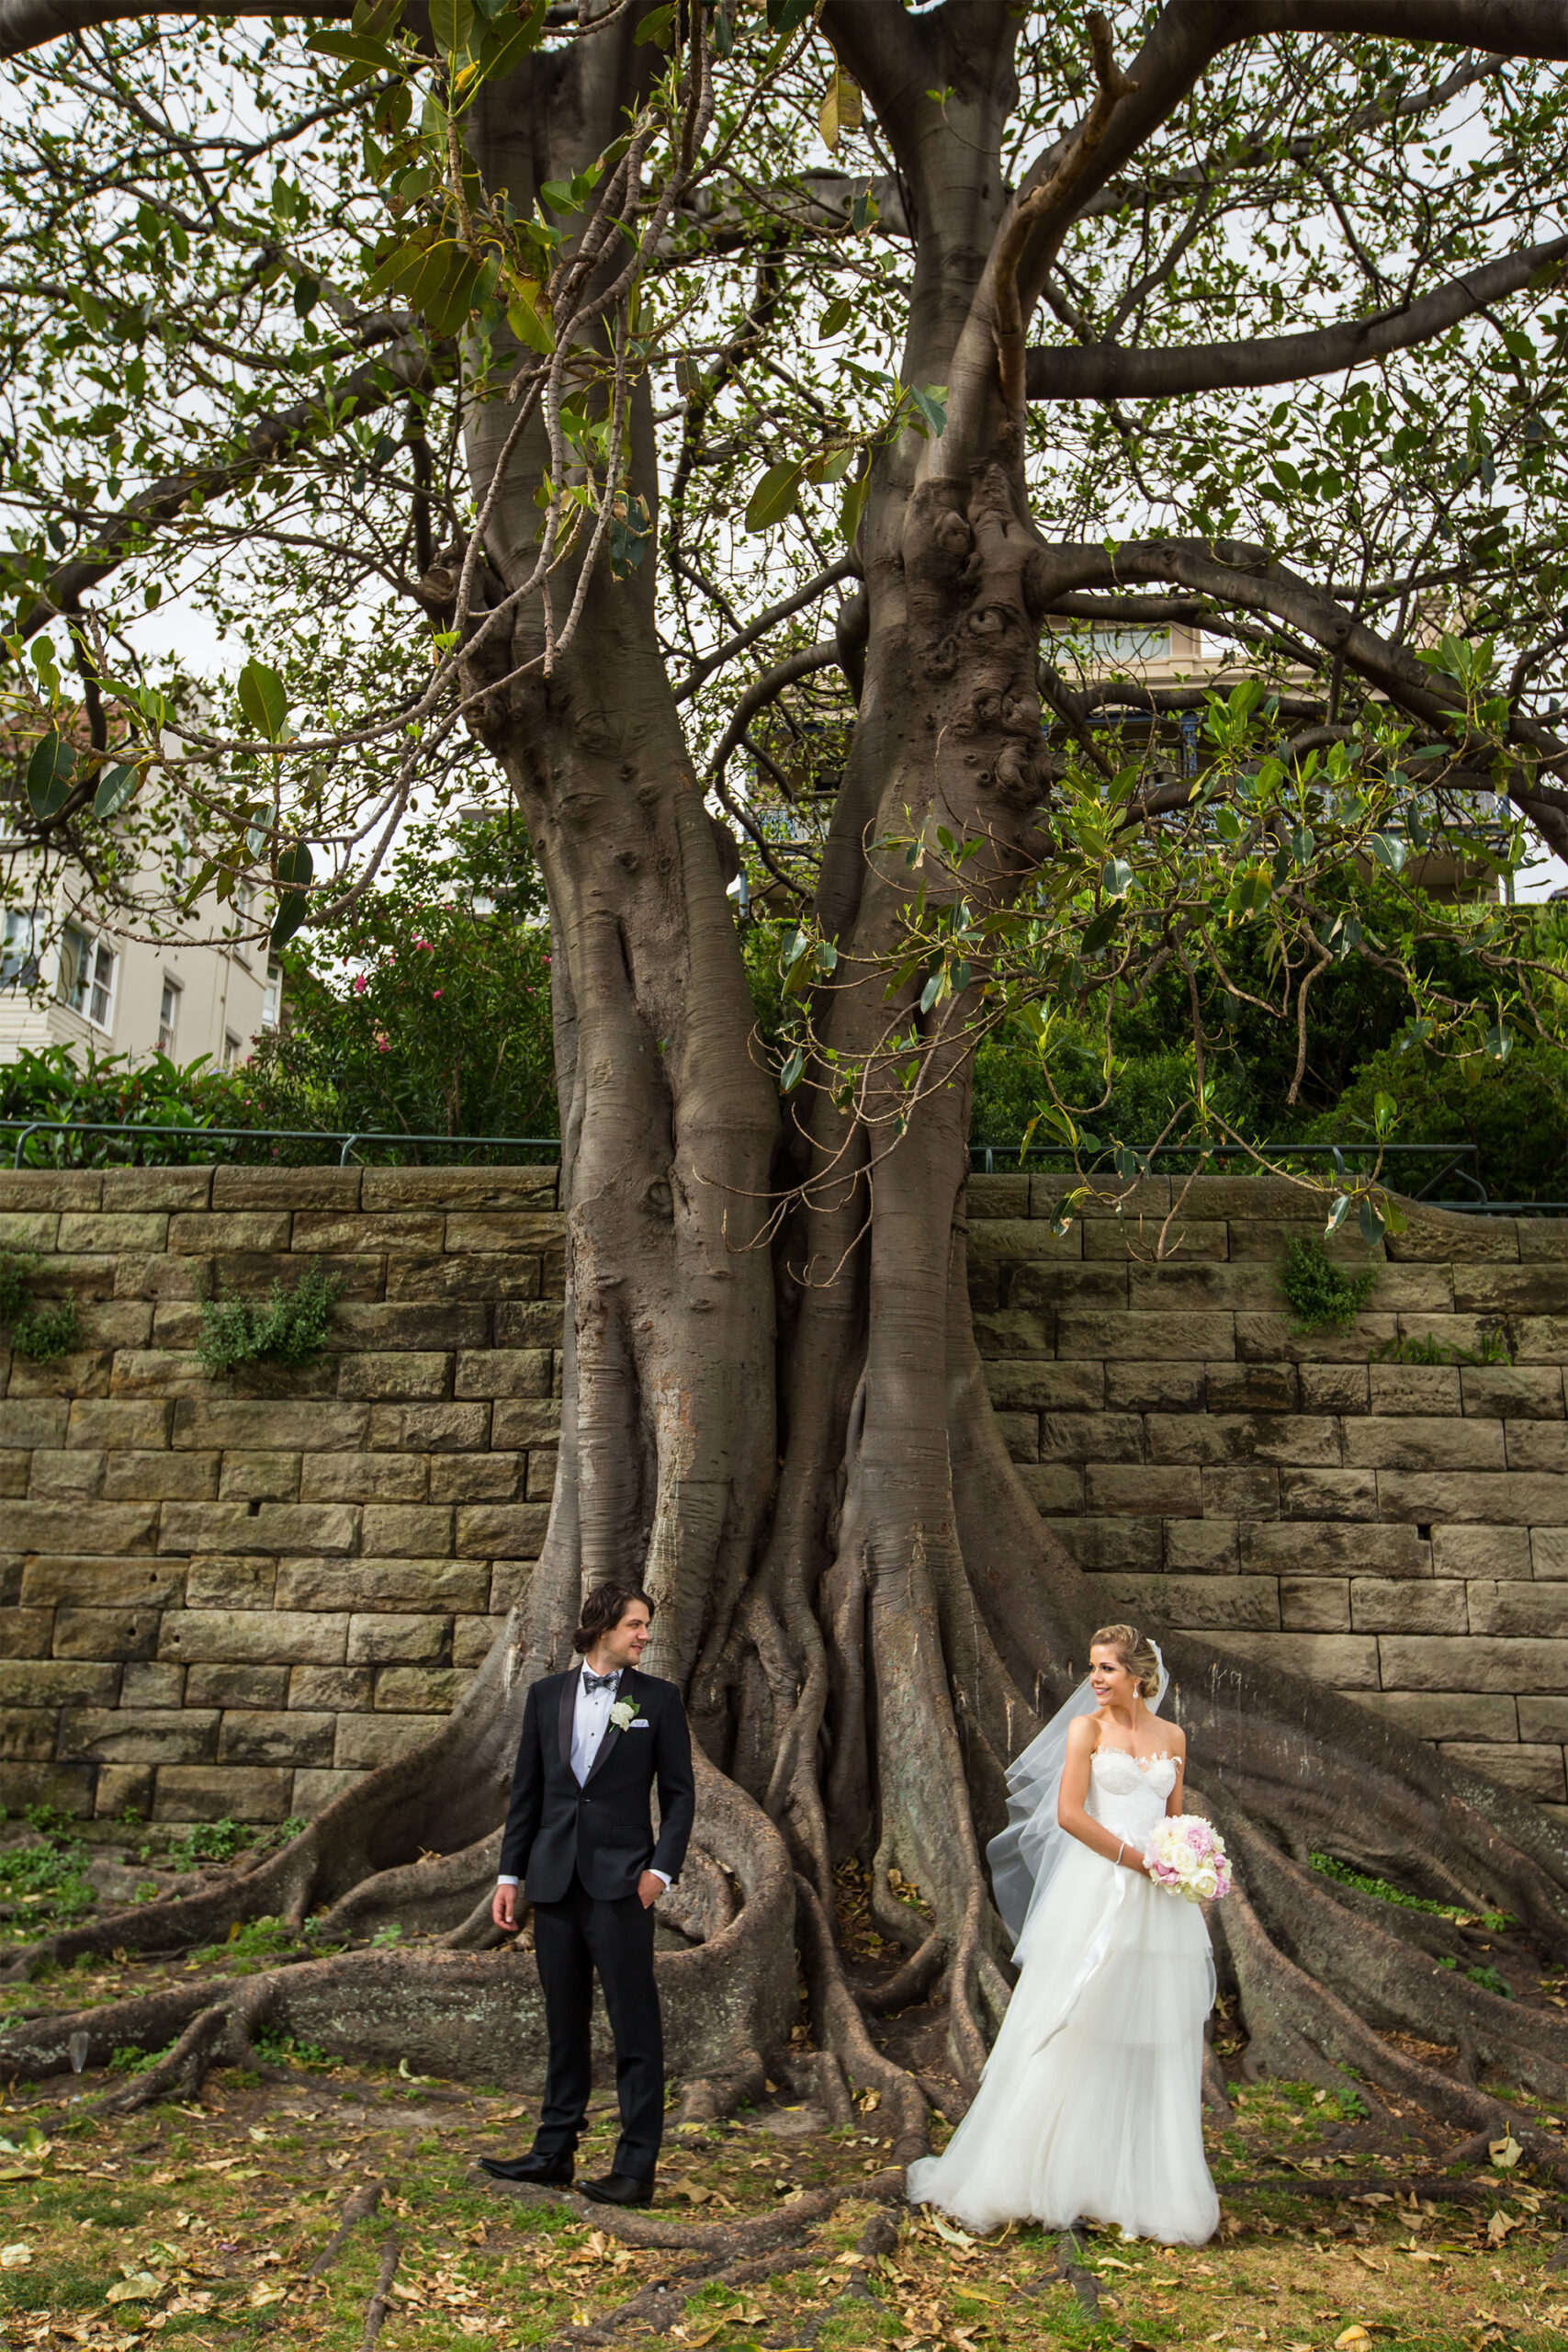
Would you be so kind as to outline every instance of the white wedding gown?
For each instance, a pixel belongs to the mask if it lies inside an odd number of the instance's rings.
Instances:
[[[1120,2225],[1127,2234],[1168,2243],[1203,2244],[1218,2227],[1219,2205],[1203,2154],[1201,2114],[1203,2029],[1216,1989],[1212,1952],[1201,1909],[1072,1839],[1019,1945],[1022,1971],[973,2105],[942,2154],[909,2166],[908,2194],[982,2232],[1016,2218],[1065,2227],[1082,2218]],[[1176,1777],[1174,1761],[1160,1758],[1145,1768],[1123,1750],[1098,1750],[1092,1757],[1086,1810],[1140,1852],[1165,1809]]]

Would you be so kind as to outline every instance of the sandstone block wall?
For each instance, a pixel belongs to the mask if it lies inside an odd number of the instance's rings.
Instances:
[[[1568,1219],[1481,1218],[1416,1209],[1407,1233],[1382,1249],[1368,1309],[1347,1333],[1293,1337],[1279,1279],[1286,1240],[1322,1233],[1293,1187],[1259,1179],[1196,1179],[1171,1229],[1175,1259],[1148,1262],[1173,1195],[1166,1179],[1145,1182],[1126,1221],[1091,1213],[1058,1240],[1049,1225],[1066,1186],[1060,1178],[1007,1174],[970,1181],[969,1270],[979,1343],[1012,1454],[1038,1507],[1103,1596],[1105,1613],[1200,1633],[1222,1647],[1320,1679],[1535,1799],[1563,1805],[1568,1731]],[[1502,1332],[1512,1365],[1373,1362],[1376,1349],[1401,1336],[1478,1355],[1488,1332]],[[1368,1262],[1359,1237],[1331,1245],[1352,1266]]]
[[[45,1799],[76,1814],[272,1822],[317,1811],[348,1780],[419,1739],[447,1713],[530,1572],[545,1531],[557,1457],[563,1250],[554,1170],[183,1170],[0,1173],[0,1247],[40,1252],[39,1296],[73,1290],[83,1306],[86,1347],[53,1366],[0,1354],[0,1796],[9,1807]],[[313,1260],[344,1282],[329,1354],[313,1369],[208,1379],[193,1349],[202,1296],[289,1286]]]

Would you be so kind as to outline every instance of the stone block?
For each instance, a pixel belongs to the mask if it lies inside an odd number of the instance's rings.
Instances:
[[[554,1206],[558,1171],[553,1164],[540,1167],[367,1168],[363,1173],[362,1204],[367,1211],[412,1207],[477,1210]]]
[[[75,1817],[85,1817],[93,1811],[95,1777],[98,1768],[39,1761],[17,1761],[0,1769],[0,1804],[14,1811],[42,1804]]]
[[[1202,1310],[1270,1309],[1280,1304],[1280,1286],[1276,1271],[1265,1262],[1201,1262],[1190,1264],[1164,1260],[1156,1263],[1133,1263],[1129,1272],[1129,1306],[1135,1314]]]
[[[414,1611],[484,1608],[489,1584],[484,1565],[473,1560],[389,1558],[348,1560],[310,1559],[285,1560],[278,1570],[277,1607],[297,1610]]]
[[[226,1819],[266,1824],[285,1820],[290,1808],[292,1773],[287,1769],[214,1765],[167,1765],[157,1771],[152,1816],[157,1821],[204,1821]]]
[[[1560,1263],[1568,1262],[1568,1216],[1541,1216],[1516,1220],[1520,1262],[1554,1261]]]
[[[304,1501],[413,1503],[426,1499],[428,1473],[424,1457],[367,1453],[331,1453],[304,1455],[301,1462],[300,1499]]]
[[[260,1397],[196,1402],[181,1399],[174,1408],[172,1443],[178,1449],[220,1449],[224,1451],[316,1451],[340,1453],[363,1448],[369,1434],[371,1409],[367,1405]]]
[[[453,1359],[445,1351],[372,1351],[341,1359],[338,1387],[339,1397],[355,1400],[439,1400],[449,1395]]]
[[[1506,1424],[1506,1464],[1510,1471],[1543,1473],[1562,1478],[1568,1471],[1568,1422],[1520,1420]],[[35,1455],[35,1485],[37,1475],[37,1459]]]
[[[1381,1635],[1383,1688],[1413,1690],[1461,1689],[1516,1696],[1568,1692],[1568,1638],[1500,1638],[1469,1634],[1456,1636]]]
[[[108,1395],[115,1359],[111,1351],[85,1350],[51,1362],[36,1362],[12,1354],[8,1380],[11,1396],[41,1396],[96,1398]]]
[[[186,1596],[187,1608],[264,1609],[274,1605],[277,1570],[276,1559],[265,1555],[245,1556],[197,1556],[191,1559],[187,1572]]]
[[[1468,1628],[1465,1587],[1456,1581],[1424,1579],[1392,1579],[1368,1576],[1351,1580],[1351,1623],[1357,1632],[1404,1634],[1463,1634]]]
[[[492,1409],[490,1442],[495,1449],[525,1448],[542,1443],[556,1445],[559,1437],[561,1408],[558,1397],[545,1399],[519,1399],[497,1400]]]
[[[55,1614],[51,1608],[25,1608],[12,1603],[0,1610],[0,1657],[46,1657],[51,1654]]]
[[[21,1498],[28,1491],[30,1464],[29,1457],[18,1448],[0,1452],[0,1498]]]
[[[1193,1359],[1169,1362],[1107,1363],[1103,1367],[1106,1404],[1111,1410],[1195,1412],[1204,1406],[1207,1373],[1213,1368]]]
[[[348,1769],[371,1769],[404,1755],[446,1725],[446,1715],[385,1713],[340,1716],[337,1721],[334,1762],[340,1771]]]
[[[23,1552],[83,1555],[90,1553],[110,1557],[151,1551],[156,1539],[159,1512],[156,1504],[94,1501],[37,1502],[29,1500],[9,1503],[6,1514],[5,1538],[8,1546]]]
[[[1561,1365],[1568,1359],[1568,1315],[1517,1317],[1512,1326],[1516,1363],[1543,1363]]]
[[[1230,1361],[1235,1355],[1233,1318],[1228,1313],[1210,1312],[1124,1314],[1064,1309],[1058,1318],[1057,1352],[1064,1357],[1097,1357],[1107,1363],[1125,1363],[1140,1360],[1168,1361],[1174,1358]]]
[[[290,1668],[285,1666],[218,1664],[193,1665],[186,1673],[186,1702],[188,1705],[220,1710],[236,1708],[277,1709],[287,1704]]]
[[[510,1502],[526,1500],[527,1453],[516,1452],[494,1452],[488,1453],[434,1458],[430,1464],[430,1494],[432,1501],[446,1503],[491,1501]]]
[[[95,1209],[102,1205],[103,1174],[97,1170],[17,1170],[0,1167],[0,1211],[7,1215],[28,1212],[36,1214],[50,1211]]]
[[[1370,1252],[1354,1227],[1326,1237],[1324,1230],[1328,1201],[1325,1194],[1322,1214],[1315,1216],[1296,1215],[1276,1218],[1239,1216],[1228,1219],[1229,1254],[1233,1262],[1268,1261],[1278,1269],[1292,1240],[1321,1241],[1328,1256],[1352,1271],[1361,1271],[1370,1261],[1382,1265],[1383,1251]]]
[[[335,1714],[270,1711],[256,1707],[225,1712],[218,1736],[217,1758],[225,1765],[303,1766],[331,1766],[333,1754],[336,1721]]]
[[[540,1259],[530,1256],[498,1257],[493,1254],[487,1258],[391,1255],[386,1261],[385,1295],[389,1301],[496,1302],[537,1300],[542,1287]],[[553,1305],[558,1320],[559,1304],[552,1299]]]
[[[1345,1430],[1346,1466],[1394,1471],[1501,1471],[1506,1467],[1502,1422],[1474,1419],[1427,1417],[1409,1413],[1384,1417],[1375,1412],[1367,1418],[1350,1420]]]
[[[7,1762],[45,1763],[54,1758],[60,1718],[56,1709],[36,1709],[10,1706],[0,1718],[0,1758]]]
[[[545,1535],[548,1516],[547,1506],[527,1503],[508,1505],[476,1505],[457,1508],[456,1549],[461,1557],[499,1556],[536,1559]]]
[[[1535,1743],[1568,1743],[1568,1697],[1545,1698],[1520,1694],[1517,1702],[1518,1736],[1524,1741]],[[1505,1702],[1489,1702],[1503,1705]]]
[[[1096,1461],[1101,1463],[1140,1463],[1144,1457],[1143,1423],[1139,1415],[1104,1412],[1077,1414],[1046,1412],[1040,1417],[1040,1459],[1043,1461]]]
[[[1279,1627],[1280,1618],[1277,1589],[1272,1579],[1211,1575],[1185,1577],[1165,1573],[1154,1577],[1111,1571],[1091,1577],[1100,1609],[1109,1617],[1122,1614],[1140,1623],[1198,1631],[1231,1630],[1264,1631]]]
[[[1442,1417],[1461,1413],[1461,1371],[1454,1365],[1407,1364],[1390,1362],[1372,1363],[1369,1368],[1369,1408],[1373,1414],[1386,1416]]]
[[[1512,1697],[1457,1691],[1405,1691],[1355,1692],[1356,1701],[1407,1736],[1434,1740],[1482,1740],[1512,1743],[1520,1736],[1520,1725]]]
[[[156,1452],[166,1448],[170,1442],[172,1407],[157,1399],[144,1400],[83,1398],[70,1405],[66,1443],[107,1452]]]
[[[447,1252],[492,1253],[532,1252],[543,1255],[564,1247],[565,1219],[561,1213],[514,1211],[453,1211],[446,1216],[445,1244]]]
[[[39,1446],[59,1446],[64,1440],[70,1407],[64,1398],[27,1397],[0,1400],[0,1448],[30,1449]]]
[[[1082,1259],[1081,1227],[1076,1223],[1064,1237],[1054,1237],[1046,1223],[1032,1220],[996,1219],[971,1225],[966,1235],[966,1265],[970,1284],[980,1284],[992,1306],[1010,1304],[1010,1287],[1021,1267],[1075,1261]]]
[[[368,1504],[364,1507],[362,1540],[366,1554],[393,1557],[440,1557],[450,1552],[453,1521],[451,1509],[441,1505]]]
[[[1345,1331],[1296,1332],[1287,1311],[1238,1311],[1235,1319],[1235,1355],[1243,1361],[1342,1363],[1364,1368],[1372,1348],[1397,1338],[1397,1319],[1393,1314],[1364,1313]]]
[[[171,1611],[163,1619],[159,1656],[182,1664],[257,1661],[264,1664],[340,1663],[344,1659],[349,1619],[345,1611],[299,1611],[278,1609],[258,1611]]]
[[[1205,1402],[1208,1412],[1214,1414],[1294,1414],[1302,1405],[1298,1367],[1288,1363],[1238,1363],[1205,1366]]]
[[[360,1204],[362,1170],[357,1168],[321,1167],[218,1168],[213,1174],[210,1206],[216,1211],[292,1210],[334,1210],[341,1214],[356,1210]]]
[[[1055,1320],[1052,1315],[1024,1308],[1015,1304],[1012,1307],[974,1314],[972,1320],[977,1351],[988,1363],[1010,1364],[1052,1357],[1055,1344]],[[502,1329],[502,1317],[497,1314],[498,1339]]]
[[[187,1707],[162,1710],[67,1708],[61,1714],[59,1753],[62,1760],[142,1764],[195,1764],[212,1760],[215,1754],[219,1719],[217,1713]]]
[[[237,1251],[212,1261],[222,1295],[263,1296],[280,1283],[287,1292],[295,1289],[304,1270],[300,1256],[285,1251]],[[385,1261],[373,1254],[315,1257],[311,1270],[336,1284],[339,1305],[378,1301],[383,1296]]]
[[[1473,1519],[1495,1525],[1568,1525],[1568,1483],[1551,1475],[1507,1472],[1423,1473],[1389,1470],[1377,1472],[1379,1515],[1427,1522]]]
[[[1100,1413],[1104,1398],[1104,1367],[1099,1363],[1061,1363],[1051,1361],[988,1358],[985,1366],[987,1387],[994,1404],[1007,1410]]]
[[[1552,1262],[1536,1262],[1513,1266],[1462,1266],[1454,1268],[1454,1306],[1457,1311],[1495,1318],[1523,1314],[1568,1315],[1568,1267]]]
[[[1034,1313],[1045,1317],[1042,1329],[1048,1334],[1052,1330],[1055,1313],[1063,1306],[1125,1312],[1128,1304],[1126,1266],[1065,1261],[1055,1263],[1032,1263],[1015,1268],[1002,1315]],[[1030,1343],[1010,1352],[1031,1353]]]
[[[1463,1586],[1455,1583],[1441,1589],[1468,1598],[1468,1627],[1472,1634],[1512,1637],[1568,1637],[1568,1583],[1513,1580],[1495,1582],[1474,1578]]]
[[[0,1658],[0,1708],[111,1707],[117,1700],[120,1669],[117,1663],[65,1661],[50,1658]]]
[[[62,1214],[53,1245],[64,1252],[100,1255],[162,1250],[168,1245],[170,1219],[166,1214],[91,1212]]]
[[[38,1501],[96,1500],[103,1487],[107,1457],[103,1452],[83,1449],[39,1449],[32,1453],[27,1492],[29,1498]]]
[[[206,1501],[217,1498],[221,1457],[215,1453],[203,1454],[129,1451],[111,1453],[106,1459],[104,1494],[107,1500],[173,1500]]]
[[[1205,1414],[1148,1415],[1146,1423],[1150,1458],[1156,1463],[1186,1463],[1224,1466],[1255,1462],[1292,1467],[1337,1467],[1340,1461],[1339,1424],[1336,1418],[1296,1414],[1224,1414],[1212,1409]]]
[[[1280,1506],[1281,1518],[1313,1520],[1373,1520],[1379,1515],[1377,1476],[1367,1470],[1292,1470],[1280,1474]]]
[[[153,1309],[151,1303],[121,1300],[86,1306],[82,1316],[82,1328],[85,1342],[96,1350],[143,1347],[150,1339]]]
[[[434,1714],[448,1713],[473,1679],[472,1669],[393,1666],[380,1668],[375,1678],[375,1705],[378,1712]]]
[[[1400,1261],[1428,1261],[1456,1265],[1518,1262],[1517,1222],[1511,1218],[1466,1215],[1404,1203],[1407,1222],[1404,1233],[1390,1238],[1387,1247],[1390,1259]]]
[[[1162,1522],[1157,1517],[1087,1517],[1063,1519],[1054,1532],[1077,1566],[1088,1572],[1119,1571],[1154,1574],[1163,1566]]]
[[[1201,1516],[1201,1494],[1198,1469],[1186,1465],[1089,1464],[1085,1473],[1085,1508],[1093,1514],[1157,1515],[1168,1518]]]
[[[51,1649],[56,1657],[122,1662],[151,1659],[155,1653],[162,1611],[156,1609],[125,1610],[62,1607],[55,1612]]]
[[[1471,1768],[1518,1793],[1539,1800],[1561,1803],[1568,1793],[1565,1786],[1563,1748],[1559,1745],[1477,1745],[1444,1742],[1443,1752],[1448,1760]]]
[[[296,1252],[360,1254],[403,1250],[439,1252],[444,1247],[446,1220],[441,1212],[409,1210],[367,1214],[361,1211],[297,1211],[292,1216],[292,1247]],[[288,1238],[280,1243],[267,1246],[289,1247]]]
[[[1538,1528],[1530,1532],[1530,1547],[1533,1576],[1543,1580],[1568,1578],[1568,1530]]]
[[[1434,1575],[1441,1578],[1530,1578],[1532,1572],[1530,1535],[1527,1528],[1450,1523],[1433,1526],[1432,1547]]]
[[[1322,1634],[1293,1632],[1247,1634],[1215,1634],[1216,1646],[1263,1671],[1291,1673],[1348,1691],[1379,1688],[1378,1642],[1375,1637],[1352,1634]]]
[[[144,1822],[151,1818],[155,1781],[155,1769],[148,1765],[104,1765],[97,1770],[94,1811],[98,1818],[122,1820],[129,1815]]]
[[[1003,1173],[973,1172],[968,1179],[964,1201],[970,1222],[1004,1218],[1024,1218],[1029,1216],[1029,1173],[1021,1170]]]
[[[482,1665],[496,1636],[505,1621],[503,1615],[478,1615],[460,1616],[455,1621],[452,1655],[454,1667],[477,1668]]]
[[[213,1171],[208,1165],[182,1167],[156,1167],[127,1168],[107,1170],[101,1206],[107,1211],[152,1211],[165,1212],[200,1210],[209,1204]]]
[[[336,1713],[367,1711],[373,1703],[374,1672],[368,1667],[328,1666],[297,1666],[290,1670],[288,1702],[289,1707]]]
[[[1277,1622],[1286,1630],[1336,1634],[1351,1632],[1350,1587],[1346,1579],[1320,1576],[1283,1577],[1278,1581],[1279,1611]],[[1270,1580],[1264,1577],[1253,1577],[1247,1580],[1269,1589]]]
[[[158,1560],[149,1555],[126,1558],[91,1555],[39,1555],[27,1563],[21,1579],[21,1600],[30,1606],[124,1607],[142,1610],[179,1604],[184,1593],[185,1563]]]
[[[525,1493],[527,1499],[547,1504],[553,1499],[558,1474],[558,1455],[551,1450],[540,1449],[529,1454]]]
[[[111,1255],[56,1253],[39,1260],[31,1278],[30,1288],[35,1295],[43,1299],[61,1299],[71,1295],[85,1310],[116,1299],[117,1260]],[[97,1335],[97,1326],[90,1310],[84,1315],[85,1327]],[[99,1340],[98,1344],[108,1344],[107,1338]]]
[[[1349,1521],[1315,1523],[1284,1521],[1244,1527],[1241,1532],[1241,1566],[1248,1573],[1339,1577],[1364,1572],[1384,1579],[1429,1579],[1433,1573],[1431,1544],[1408,1525],[1371,1525]]]
[[[337,1308],[328,1343],[330,1350],[340,1356],[386,1351],[446,1353],[460,1348],[484,1348],[489,1340],[489,1309],[480,1303],[400,1303],[347,1302]]]
[[[338,1504],[264,1503],[257,1506],[248,1522],[249,1541],[243,1548],[262,1548],[277,1554],[353,1552],[358,1540],[358,1508]],[[165,1521],[170,1511],[186,1507],[166,1506]],[[243,1548],[237,1545],[212,1548]]]
[[[1084,1222],[1115,1219],[1118,1207],[1129,1219],[1150,1214],[1162,1218],[1170,1206],[1170,1183],[1167,1177],[1145,1177],[1123,1188],[1117,1186],[1114,1192],[1090,1196],[1078,1213]],[[1031,1217],[1038,1220],[1055,1217],[1067,1195],[1077,1189],[1080,1181],[1074,1173],[1041,1171],[1031,1176]]]
[[[1169,1572],[1232,1577],[1241,1572],[1240,1521],[1234,1519],[1209,1517],[1199,1520],[1172,1520],[1164,1526],[1163,1565]]]
[[[496,1560],[491,1563],[489,1604],[491,1618],[503,1620],[505,1612],[525,1602],[537,1565],[536,1561]]]
[[[293,1776],[293,1793],[290,1807],[290,1815],[306,1819],[312,1818],[346,1790],[355,1786],[363,1776],[362,1772],[333,1770],[307,1769],[296,1770]]]
[[[224,1456],[219,1491],[219,1499],[254,1501],[294,1500],[299,1495],[301,1456],[296,1453],[235,1453]]]
[[[460,1400],[547,1396],[551,1387],[551,1355],[547,1350],[491,1350],[466,1351],[457,1355],[453,1395]]]
[[[426,1453],[470,1452],[486,1449],[491,1442],[491,1408],[482,1402],[423,1405],[379,1405],[367,1408],[370,1416],[367,1443],[371,1450]],[[511,1445],[518,1441],[510,1436],[496,1442]]]
[[[192,1348],[171,1343],[148,1349],[125,1349],[117,1354],[108,1385],[116,1398],[144,1397],[158,1398],[199,1396],[210,1388],[210,1379],[198,1353]],[[191,1318],[191,1337],[195,1337],[196,1308],[176,1307],[173,1313]],[[161,1318],[172,1311],[162,1307],[156,1311]]]
[[[1085,1476],[1082,1469],[1067,1464],[1021,1464],[1019,1470],[1020,1480],[1037,1512],[1045,1517],[1077,1516],[1085,1510]]]
[[[1464,1411],[1483,1417],[1497,1416],[1508,1419],[1563,1420],[1565,1413],[1563,1375],[1558,1366],[1461,1366],[1460,1374]]]
[[[1280,1515],[1280,1473],[1276,1467],[1260,1464],[1227,1466],[1203,1465],[1200,1470],[1202,1516],[1211,1520],[1276,1520]]]
[[[197,1302],[213,1295],[215,1281],[212,1260],[203,1257],[176,1256],[162,1252],[151,1254],[125,1253],[115,1261],[115,1296],[133,1300]]]
[[[55,1250],[60,1222],[59,1214],[34,1211],[0,1211],[0,1251],[50,1253]]]
[[[118,1702],[127,1707],[178,1709],[184,1702],[187,1680],[185,1668],[164,1662],[129,1662],[123,1667]]]

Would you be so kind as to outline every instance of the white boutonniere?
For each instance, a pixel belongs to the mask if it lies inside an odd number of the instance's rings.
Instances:
[[[610,1713],[610,1722],[621,1732],[626,1732],[640,1712],[639,1703],[634,1700],[623,1699],[613,1704]]]

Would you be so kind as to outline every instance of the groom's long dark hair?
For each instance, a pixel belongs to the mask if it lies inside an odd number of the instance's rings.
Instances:
[[[648,1610],[650,1623],[657,1606],[649,1592],[633,1584],[608,1580],[594,1586],[582,1603],[580,1622],[572,1641],[575,1652],[585,1656],[604,1635],[618,1625],[628,1608],[640,1601]]]

